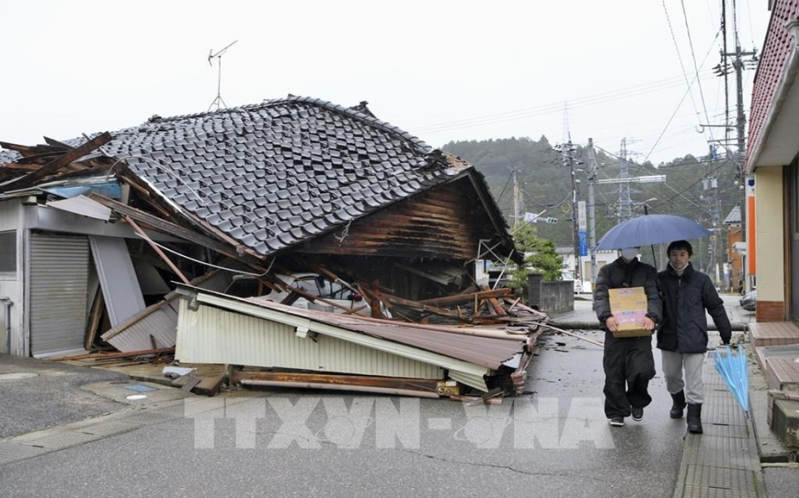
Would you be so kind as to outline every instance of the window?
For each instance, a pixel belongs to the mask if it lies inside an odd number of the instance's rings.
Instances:
[[[9,231],[5,232],[0,232],[0,276],[16,276],[17,266],[17,254],[16,231]]]

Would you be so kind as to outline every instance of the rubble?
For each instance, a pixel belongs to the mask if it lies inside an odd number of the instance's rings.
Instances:
[[[17,354],[110,362],[125,358],[164,363],[201,361],[258,368],[229,368],[227,385],[277,385],[458,398],[484,392],[522,393],[527,367],[549,316],[528,307],[509,288],[489,289],[474,280],[474,266],[480,258],[520,259],[499,209],[482,176],[466,162],[433,149],[403,131],[374,118],[365,108],[349,109],[316,99],[293,97],[235,109],[155,120],[126,130],[62,142],[46,138],[43,145],[25,146],[0,142],[16,160],[0,164],[0,221],[21,220],[16,233],[41,242],[42,250],[24,263],[31,268],[16,279],[32,291],[30,300],[19,293],[15,307],[31,314],[31,327],[12,331],[12,348]],[[238,332],[211,325],[221,317],[253,327],[252,340],[280,340],[283,357],[271,357],[231,338]],[[208,382],[188,374],[182,386],[214,394],[226,379],[220,376]],[[59,300],[66,296],[85,296],[85,313]],[[71,324],[56,330],[50,316],[70,313]],[[56,255],[47,248],[69,239],[71,251]],[[217,356],[205,349],[216,340]],[[58,266],[69,270],[53,277]],[[279,294],[279,304],[268,300]]]

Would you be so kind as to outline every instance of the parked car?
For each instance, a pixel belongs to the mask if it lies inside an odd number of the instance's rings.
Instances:
[[[752,290],[744,295],[739,301],[742,308],[746,311],[752,312],[756,310],[756,290]]]
[[[574,284],[574,293],[577,294],[581,293],[583,291],[582,284],[580,280],[575,280],[572,272],[568,270],[562,270],[561,275],[561,280],[572,280]]]

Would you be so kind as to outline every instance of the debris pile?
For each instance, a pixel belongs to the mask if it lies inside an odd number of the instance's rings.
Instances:
[[[15,294],[13,311],[30,315],[30,327],[11,330],[9,347],[18,354],[47,357],[78,353],[99,363],[119,361],[122,357],[159,363],[208,363],[232,365],[228,373],[230,385],[281,385],[437,396],[522,392],[527,367],[547,316],[527,306],[508,289],[487,289],[475,276],[481,260],[520,260],[504,219],[481,174],[463,160],[435,150],[401,130],[374,118],[364,105],[350,109],[316,99],[293,97],[240,108],[172,118],[155,117],[137,127],[63,142],[46,138],[44,145],[26,146],[0,142],[7,151],[0,154],[0,221],[11,224],[23,242],[1,247],[30,247],[30,257],[14,283],[31,292]]]

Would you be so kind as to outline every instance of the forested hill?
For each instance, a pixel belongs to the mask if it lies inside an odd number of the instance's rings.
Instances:
[[[537,223],[538,236],[551,239],[559,246],[571,246],[572,240],[570,172],[562,156],[543,135],[539,140],[516,138],[480,141],[465,141],[451,142],[443,147],[444,151],[459,156],[472,164],[484,175],[495,197],[509,222],[513,209],[513,172],[517,171],[517,179],[523,186],[525,211],[538,214],[545,210],[542,216],[558,218],[558,224]],[[643,164],[635,163],[635,155],[627,163],[628,176],[635,177],[649,175],[667,175],[666,183],[630,183],[631,208],[635,214],[643,214],[645,203],[650,213],[676,214],[695,219],[706,227],[720,226],[731,210],[741,199],[742,193],[736,181],[739,177],[735,163],[722,157],[711,158],[688,155],[656,166],[648,162]],[[616,214],[619,208],[620,184],[600,184],[595,186],[597,239],[616,223]],[[618,178],[623,164],[616,151],[606,151],[595,147],[598,179]],[[573,156],[577,162],[578,199],[588,201],[588,153],[584,147],[576,146]],[[726,237],[726,230],[717,232]]]

